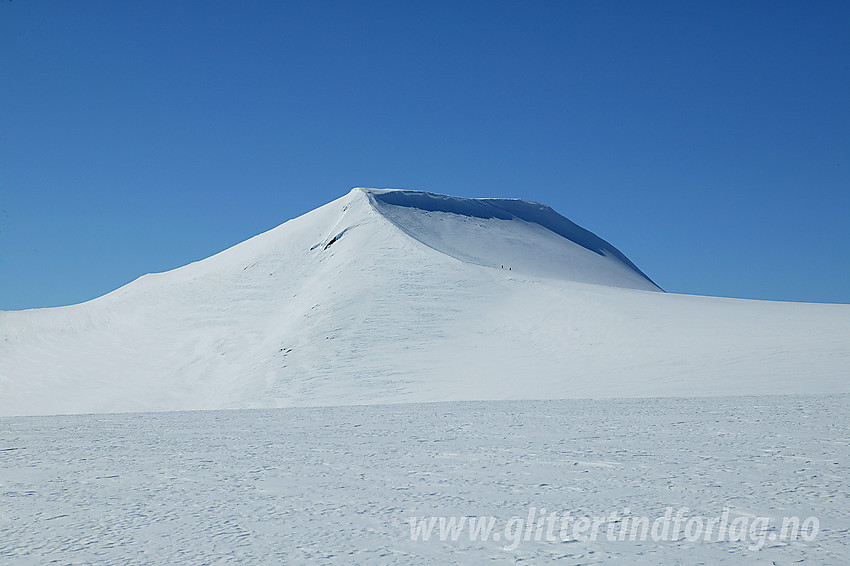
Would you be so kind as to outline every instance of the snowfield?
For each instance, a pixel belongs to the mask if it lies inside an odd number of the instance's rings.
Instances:
[[[541,204],[511,199],[468,199],[401,190],[353,189],[348,195],[203,261],[141,278],[100,298],[67,307],[0,313],[0,564],[423,564],[536,563],[591,564],[850,564],[850,306],[772,302],[667,294],[615,247]]]
[[[0,562],[7,564],[365,564],[733,564],[846,564],[850,558],[850,453],[848,395],[604,400],[465,402],[349,407],[0,418]],[[503,537],[517,531],[517,517],[525,520],[532,507],[580,517],[608,516],[612,511],[655,519],[687,507],[684,519],[720,517],[727,507],[731,521],[768,518],[762,539],[714,540],[607,540],[607,523],[595,541],[559,540],[530,537],[513,546]],[[493,516],[495,524],[490,538],[471,540],[467,531],[455,540],[439,540],[438,525],[428,541],[411,539],[410,517]],[[782,517],[817,518],[819,527],[812,541],[780,539]]]

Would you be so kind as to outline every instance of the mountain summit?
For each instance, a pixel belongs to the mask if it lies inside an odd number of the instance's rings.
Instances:
[[[67,307],[0,313],[0,415],[324,405],[482,399],[531,399],[847,391],[850,351],[850,307],[695,297],[664,293],[615,247],[541,204],[512,199],[467,199],[403,190],[354,189],[346,196],[204,260],[164,273],[150,274],[95,300]]]

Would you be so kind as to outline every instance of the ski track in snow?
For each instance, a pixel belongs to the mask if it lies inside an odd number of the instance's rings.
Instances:
[[[850,447],[847,394],[606,400],[463,402],[337,407],[0,418],[0,561],[4,564],[178,564],[281,563],[375,564],[524,563],[595,564],[616,561],[627,564],[841,564],[850,562]],[[818,517],[821,530],[813,542],[768,542],[759,550],[748,550],[748,542],[566,542],[527,541],[510,552],[494,541],[411,541],[408,518],[433,515],[496,516],[502,526],[511,516],[525,516],[530,506],[596,517],[629,506],[633,515],[662,516],[666,507],[689,507],[689,516],[717,517],[726,506],[736,513],[770,517],[774,526],[783,516]]]

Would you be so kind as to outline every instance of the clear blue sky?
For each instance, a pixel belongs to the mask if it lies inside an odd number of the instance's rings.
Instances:
[[[204,2],[4,0],[0,6],[0,310],[59,305],[93,299],[147,272],[164,271],[210,255],[345,194],[354,186],[399,187],[474,197],[520,197],[543,202],[617,246],[662,287],[673,292],[769,299],[850,303],[850,2]]]

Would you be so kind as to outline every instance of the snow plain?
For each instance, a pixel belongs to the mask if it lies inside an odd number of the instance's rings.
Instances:
[[[0,561],[5,564],[576,564],[846,564],[850,558],[850,446],[847,395],[604,400],[456,402],[373,406],[1,418]],[[510,550],[503,540],[411,540],[410,517],[447,516],[493,516],[499,532],[515,516],[526,517],[531,507],[594,517],[630,508],[632,515],[661,517],[667,507],[688,509],[688,516],[716,517],[728,508],[732,517],[768,517],[770,522],[763,547],[749,541],[628,541],[524,540]],[[781,517],[818,518],[820,528],[813,540],[768,540],[778,534]]]
[[[12,564],[446,564],[515,563],[732,564],[850,564],[850,421],[850,305],[795,304],[676,295],[663,292],[616,248],[542,205],[521,200],[465,199],[405,191],[355,189],[345,197],[205,260],[138,280],[91,302],[60,308],[0,313],[0,562]],[[668,509],[694,519],[766,520],[763,539],[555,540],[535,536],[512,541],[509,527],[544,509],[577,517],[662,518]],[[410,526],[438,517],[486,517],[494,522],[496,537],[414,540]],[[817,519],[817,532],[803,539],[778,536],[783,518]]]

